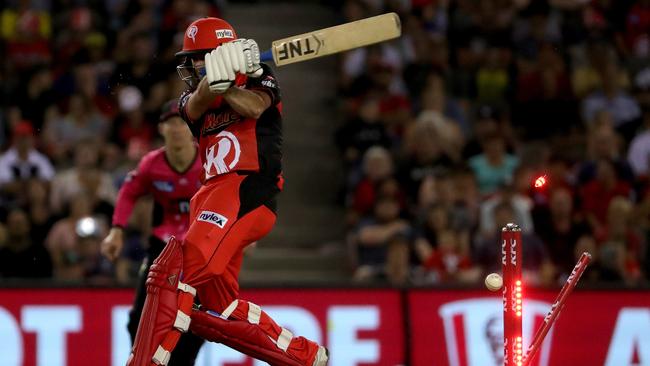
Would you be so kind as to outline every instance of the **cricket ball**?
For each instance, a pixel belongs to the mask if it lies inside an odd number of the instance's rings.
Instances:
[[[503,284],[503,280],[501,276],[496,273],[492,273],[485,277],[485,284],[487,288],[491,291],[497,291],[501,289]]]

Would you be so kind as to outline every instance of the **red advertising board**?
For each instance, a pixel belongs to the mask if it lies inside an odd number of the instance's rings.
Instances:
[[[554,327],[548,335],[532,366],[589,366],[598,365],[613,366],[650,365],[650,292],[627,292],[621,291],[603,292],[577,291],[572,294]],[[409,293],[409,314],[411,325],[411,362],[413,366],[447,365],[452,366],[491,366],[502,365],[503,352],[502,299],[485,291],[448,291],[416,290]],[[525,348],[546,315],[557,292],[525,292],[523,332]]]
[[[500,296],[483,291],[439,290],[412,290],[407,292],[408,308],[404,310],[401,292],[394,290],[246,290],[241,297],[259,304],[281,324],[291,330],[327,345],[331,353],[331,366],[386,366],[408,365],[498,366],[502,356],[502,302]],[[133,292],[129,290],[0,289],[0,366],[75,366],[80,365],[123,366],[131,345],[125,327]],[[617,366],[650,365],[650,292],[603,292],[577,291],[572,294],[556,325],[549,334],[532,366],[596,365]],[[555,292],[527,292],[524,307],[524,341],[530,341],[555,297]],[[219,345],[210,344],[202,348],[196,366],[260,366],[264,364]],[[408,340],[409,350],[405,349],[405,324],[411,325]],[[404,360],[407,351],[411,361]]]
[[[130,343],[125,328],[132,291],[126,290],[0,289],[0,366],[118,366],[123,366],[129,351]],[[382,365],[398,365],[404,363],[404,343],[405,331],[400,292],[391,290],[251,290],[242,292],[242,298],[257,303],[281,324],[296,334],[301,334],[328,346],[331,354],[331,365],[349,366]],[[203,347],[196,366],[258,366],[264,364],[219,345],[211,344]]]

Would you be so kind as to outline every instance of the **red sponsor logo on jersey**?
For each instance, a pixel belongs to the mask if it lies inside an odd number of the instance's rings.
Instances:
[[[231,110],[228,110],[220,112],[214,113],[210,113],[205,116],[203,127],[203,133],[209,133],[215,131],[238,121],[242,120],[241,115]]]

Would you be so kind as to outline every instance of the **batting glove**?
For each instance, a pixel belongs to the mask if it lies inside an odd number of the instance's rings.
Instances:
[[[237,57],[236,52],[232,51],[233,45],[229,46],[229,43],[220,46],[205,55],[205,63],[206,75],[208,82],[209,90],[214,93],[222,94],[233,85],[236,77],[236,72],[240,71],[241,59]]]
[[[263,72],[262,68],[260,64],[260,53],[259,48],[255,40],[249,39],[238,39],[232,43],[238,43],[242,45],[242,49],[244,54],[245,62],[245,67],[242,71],[242,73],[246,73],[248,76],[256,78],[261,76]]]

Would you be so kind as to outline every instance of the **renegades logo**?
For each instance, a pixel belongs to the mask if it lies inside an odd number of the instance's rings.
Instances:
[[[192,39],[193,43],[197,42],[196,41],[196,39],[195,39],[198,32],[198,29],[196,25],[191,25],[187,30],[186,34],[188,38]]]
[[[205,179],[207,180],[217,175],[226,173],[232,170],[236,166],[239,161],[241,153],[240,143],[235,135],[227,131],[222,131],[215,137],[221,137],[218,142],[206,150],[206,158],[203,166],[205,173]]]

